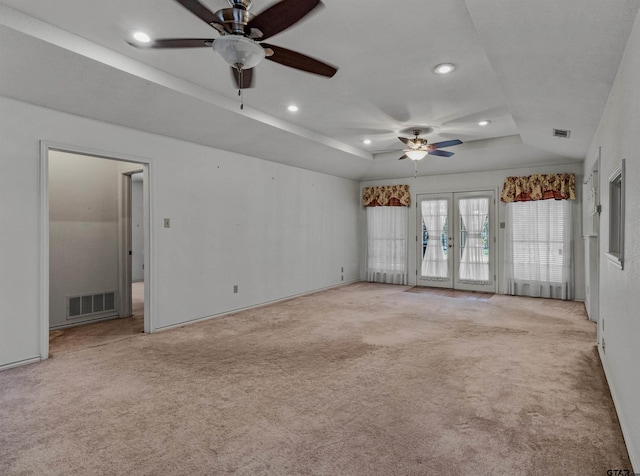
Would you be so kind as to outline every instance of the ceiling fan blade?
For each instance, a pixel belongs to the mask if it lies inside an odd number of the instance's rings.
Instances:
[[[259,39],[264,40],[290,27],[300,20],[315,8],[321,4],[320,0],[281,0],[256,16],[248,23],[247,27],[258,29],[263,34]]]
[[[403,156],[398,159],[399,160],[401,160],[409,158],[405,153]]]
[[[462,144],[462,140],[447,140],[449,141],[444,141],[436,143],[430,144],[429,147],[433,149],[435,149],[454,146],[457,145]]]
[[[454,155],[454,153],[448,151],[438,150],[433,150],[428,152],[429,155],[432,155],[444,157],[450,157]]]
[[[284,48],[268,44],[262,43],[263,48],[273,50],[273,55],[265,57],[270,60],[286,66],[311,73],[328,77],[332,77],[337,73],[337,68],[303,54]]]
[[[180,4],[202,20],[211,26],[214,24],[223,25],[220,21],[216,15],[203,5],[197,0],[175,0]]]
[[[148,43],[127,42],[132,46],[139,48],[186,48],[209,47],[214,43],[214,39],[199,39],[177,38],[172,39],[163,39],[153,40]]]
[[[248,69],[244,69],[241,71],[233,67],[231,67],[232,74],[235,82],[239,89],[246,89],[252,87],[253,77],[253,68]]]
[[[406,138],[402,137],[398,137],[399,140],[411,148],[416,148],[417,146],[417,144],[411,139]]]

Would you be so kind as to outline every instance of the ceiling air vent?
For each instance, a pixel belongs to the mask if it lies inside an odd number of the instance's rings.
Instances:
[[[553,129],[553,136],[559,138],[569,138],[570,136],[571,131],[569,130]]]

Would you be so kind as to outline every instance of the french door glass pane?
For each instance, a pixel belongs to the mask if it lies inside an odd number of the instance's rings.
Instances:
[[[448,223],[448,200],[422,200],[421,205],[423,236],[421,274],[422,277],[441,279],[448,279],[449,274],[448,271],[447,227]]]
[[[489,255],[488,251],[489,239],[489,226],[488,221],[490,200],[486,197],[458,199],[459,217],[459,276],[462,281],[489,282]]]

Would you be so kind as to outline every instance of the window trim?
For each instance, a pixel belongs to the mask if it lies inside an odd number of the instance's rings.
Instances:
[[[625,217],[625,159],[622,159],[609,175],[609,202],[608,206],[609,216],[609,233],[608,250],[605,254],[609,263],[620,269],[624,269],[624,251]]]

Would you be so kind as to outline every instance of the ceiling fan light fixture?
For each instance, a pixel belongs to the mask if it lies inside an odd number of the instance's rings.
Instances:
[[[216,39],[213,44],[213,48],[230,66],[245,69],[251,69],[258,65],[265,57],[264,49],[257,43],[251,39],[240,35],[225,35]]]
[[[406,154],[411,160],[418,161],[422,159],[427,155],[428,151],[424,150],[408,150],[410,151],[406,151]]]
[[[436,74],[443,75],[448,74],[452,72],[456,69],[456,65],[452,63],[441,63],[434,67],[434,71]]]

